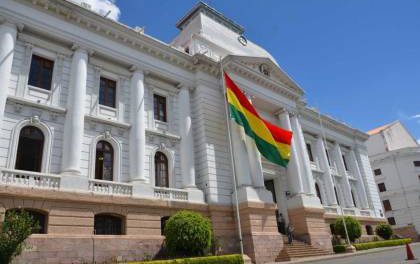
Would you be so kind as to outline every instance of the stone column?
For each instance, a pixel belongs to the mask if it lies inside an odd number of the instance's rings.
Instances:
[[[293,134],[292,142],[291,147],[291,154],[289,163],[286,169],[287,173],[287,177],[291,194],[300,194],[304,193],[303,185],[302,180],[302,170],[300,166],[300,158],[298,154],[297,148],[298,140],[295,134]],[[282,128],[286,129],[291,131],[292,129],[289,113],[286,111],[282,111],[279,115],[280,124]]]
[[[130,154],[130,181],[143,182],[145,181],[144,171],[145,161],[145,117],[144,106],[145,102],[144,91],[144,75],[142,71],[137,69],[133,68],[133,73],[131,79],[130,88],[131,106],[131,126],[129,142],[130,142],[130,146],[129,150]]]
[[[65,120],[64,129],[63,157],[62,164],[62,173],[65,174],[80,175],[81,173],[80,165],[84,130],[85,99],[86,95],[87,70],[88,58],[88,54],[87,50],[79,47],[77,47],[73,54],[69,87],[69,96],[67,106],[67,112]]]
[[[300,160],[302,167],[302,179],[304,190],[307,194],[316,195],[315,185],[310,164],[309,156],[307,150],[304,138],[302,129],[297,115],[292,115],[290,119],[293,132],[296,139],[296,143],[297,153],[300,153]]]
[[[179,114],[180,120],[179,124],[180,128],[180,135],[181,139],[180,146],[180,153],[181,165],[183,188],[196,188],[195,175],[194,159],[193,140],[192,122],[191,117],[190,96],[190,92],[188,88],[184,85],[180,86],[179,99]]]
[[[15,45],[17,33],[17,26],[8,22],[4,22],[4,23],[0,25],[0,77],[1,75],[0,82],[0,128],[2,128],[2,124],[4,117],[8,90],[14,54]]]
[[[351,184],[350,186],[349,180],[347,176],[342,153],[340,147],[338,143],[335,143],[334,147],[333,148],[333,159],[335,162],[337,169],[339,175],[341,176],[343,183],[341,186],[344,191],[345,205],[348,207],[354,207],[354,204],[351,197]]]
[[[334,188],[334,184],[331,173],[326,152],[326,148],[325,148],[323,140],[321,136],[318,136],[316,142],[316,149],[317,155],[319,158],[321,170],[323,170],[324,171],[323,176],[327,190],[327,204],[330,205],[337,205],[337,201],[335,195]]]
[[[366,191],[363,180],[357,161],[356,156],[353,150],[351,150],[348,155],[349,161],[351,168],[352,172],[354,175],[357,180],[358,178],[358,192],[361,204],[362,209],[368,209],[369,205]]]

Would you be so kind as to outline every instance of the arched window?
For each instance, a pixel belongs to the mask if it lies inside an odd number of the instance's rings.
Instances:
[[[366,231],[367,235],[374,235],[373,229],[371,225],[366,225]]]
[[[10,212],[14,212],[17,214],[21,213],[23,211],[27,212],[34,222],[34,225],[32,230],[32,234],[46,234],[47,232],[47,214],[37,210],[31,209],[20,209],[14,208],[16,209],[11,209],[7,210],[6,215]]]
[[[96,150],[95,173],[95,179],[111,181],[113,180],[114,160],[114,151],[112,146],[109,142],[105,141],[100,141],[97,143]]]
[[[318,183],[315,183],[315,185],[316,193],[321,203],[322,205],[323,203],[323,201],[321,195],[320,189]]]
[[[94,230],[95,234],[100,235],[122,235],[123,233],[123,217],[115,215],[109,214],[98,214],[94,216]]]
[[[17,152],[16,159],[15,168],[19,170],[24,170],[28,171],[41,172],[42,160],[43,156],[44,140],[44,135],[40,129],[36,127],[32,126],[25,126],[20,130]]]
[[[155,157],[155,185],[159,187],[169,187],[169,178],[168,161],[167,157],[161,152],[156,152]]]
[[[337,202],[337,204],[340,205],[340,203],[337,190],[335,186],[334,188],[335,195]]]

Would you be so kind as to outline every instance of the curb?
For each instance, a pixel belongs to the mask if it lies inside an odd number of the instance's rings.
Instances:
[[[365,250],[353,253],[343,253],[324,256],[316,257],[312,257],[304,258],[299,260],[295,260],[286,262],[272,262],[268,264],[277,264],[282,263],[286,264],[301,263],[309,263],[313,261],[339,259],[349,258],[354,256],[358,256],[362,255],[375,253],[385,251],[402,248],[405,248],[405,245],[399,245],[401,246],[386,247],[373,249]],[[420,245],[420,241],[415,243],[411,243],[412,246]]]

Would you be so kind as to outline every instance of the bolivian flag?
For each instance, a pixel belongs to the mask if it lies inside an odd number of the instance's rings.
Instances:
[[[230,78],[225,72],[224,75],[227,94],[227,99],[231,118],[238,124],[243,127],[245,132],[249,137],[253,138],[260,153],[263,156],[270,161],[281,166],[286,167],[288,163],[290,156],[292,133],[291,131],[285,130],[261,118],[251,103],[239,88]]]

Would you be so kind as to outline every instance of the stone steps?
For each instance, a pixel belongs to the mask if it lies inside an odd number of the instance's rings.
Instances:
[[[276,259],[276,262],[289,261],[307,257],[322,256],[331,254],[331,253],[325,250],[317,248],[303,242],[295,240],[292,245],[291,245],[286,242],[285,241],[284,246],[282,250],[279,254]]]

